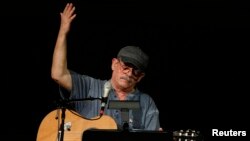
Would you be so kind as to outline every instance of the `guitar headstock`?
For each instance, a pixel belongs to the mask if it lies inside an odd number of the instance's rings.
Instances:
[[[189,129],[185,130],[181,130],[175,131],[173,133],[173,140],[176,141],[202,141],[202,140],[201,136],[202,138],[200,131],[193,130]]]

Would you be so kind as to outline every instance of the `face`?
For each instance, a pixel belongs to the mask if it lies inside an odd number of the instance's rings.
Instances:
[[[138,82],[145,76],[145,73],[142,72],[136,69],[132,65],[126,64],[119,59],[115,58],[113,58],[112,63],[112,71],[113,69],[112,78],[114,84],[115,82],[115,85],[122,89],[133,89]]]

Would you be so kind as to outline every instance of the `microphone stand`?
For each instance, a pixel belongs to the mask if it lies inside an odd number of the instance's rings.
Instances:
[[[64,128],[65,118],[65,114],[66,108],[64,107],[62,107],[61,121],[61,122],[58,134],[58,141],[63,141],[64,139]]]
[[[58,136],[58,141],[64,141],[64,129],[65,119],[66,115],[65,112],[67,108],[69,103],[78,101],[82,101],[91,100],[91,101],[94,100],[102,100],[102,98],[96,98],[90,97],[88,98],[79,99],[75,99],[67,100],[69,99],[65,100],[60,100],[59,105],[61,106],[59,106],[62,111],[61,116],[61,123],[59,127]]]

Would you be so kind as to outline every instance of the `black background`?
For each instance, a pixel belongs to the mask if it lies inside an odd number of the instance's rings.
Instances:
[[[53,82],[50,77],[50,70],[54,46],[60,23],[60,13],[67,2],[73,2],[76,7],[77,18],[73,21],[69,36],[68,59],[69,68],[83,74],[87,74],[102,79],[110,79],[111,71],[110,67],[112,57],[115,57],[118,50],[125,45],[139,45],[150,55],[150,62],[147,74],[138,87],[143,91],[151,95],[155,101],[160,111],[161,126],[168,131],[184,129],[194,129],[202,131],[210,140],[219,139],[211,136],[211,130],[215,128],[222,130],[247,130],[246,120],[249,119],[247,102],[248,87],[247,70],[249,63],[249,5],[240,1],[211,1],[207,0],[169,1],[162,2],[158,1],[107,0],[99,1],[95,0],[77,1],[55,0],[47,2],[10,2],[2,4],[1,15],[1,44],[2,80],[1,121],[1,134],[12,140],[20,139],[29,140],[35,140],[39,124],[46,114],[55,108],[55,101],[59,99],[58,85]],[[235,137],[236,140],[246,139]],[[229,138],[219,138],[225,140]]]

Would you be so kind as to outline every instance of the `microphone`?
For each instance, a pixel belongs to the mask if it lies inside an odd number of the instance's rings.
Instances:
[[[100,116],[102,116],[104,113],[105,106],[107,102],[109,92],[111,89],[112,88],[111,83],[112,82],[109,81],[105,82],[104,87],[103,95],[102,99],[100,112]]]

